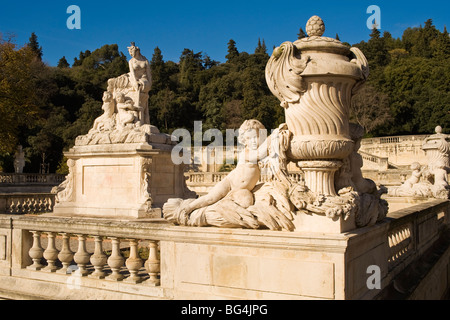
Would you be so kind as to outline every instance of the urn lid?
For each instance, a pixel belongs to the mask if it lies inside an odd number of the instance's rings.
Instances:
[[[423,150],[437,149],[442,152],[446,154],[450,154],[450,135],[444,134],[442,132],[442,127],[438,125],[435,129],[436,133],[430,136],[425,139],[423,144],[422,147]]]
[[[325,30],[325,25],[323,21],[319,16],[316,15],[311,17],[308,21],[306,25],[306,30],[308,37],[303,38],[296,41],[294,43],[297,48],[303,51],[311,50],[328,52],[341,54],[346,55],[350,53],[350,48],[339,40],[327,37],[323,37]]]

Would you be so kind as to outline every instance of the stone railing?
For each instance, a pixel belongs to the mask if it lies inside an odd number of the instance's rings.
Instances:
[[[186,181],[188,186],[203,185],[213,185],[220,181],[227,176],[229,172],[185,172]],[[298,172],[289,172],[289,176],[296,181],[300,181],[303,177],[302,173],[297,171]],[[259,182],[268,182],[272,178],[267,175],[262,174],[260,178]]]
[[[442,229],[446,228],[450,223],[448,201],[444,200],[435,200],[413,206],[406,209],[396,211],[389,214],[388,218],[390,221],[388,232],[388,244],[389,248],[388,263],[389,270],[392,275],[397,274],[431,247],[432,244],[438,239]],[[434,206],[429,205],[434,202]]]
[[[188,185],[201,184],[214,184],[221,181],[222,179],[228,175],[228,172],[191,172],[187,173],[184,174],[187,178],[187,183]]]
[[[46,297],[49,292],[42,289],[42,280],[53,284],[55,288],[62,287],[68,296],[59,296],[58,290],[52,293],[56,299],[72,298],[77,296],[82,287],[86,294],[101,287],[105,298],[121,298],[125,299],[142,295],[158,298],[162,296],[161,290],[156,289],[160,284],[160,250],[159,243],[144,226],[149,224],[142,224],[139,233],[133,223],[107,222],[59,218],[53,219],[40,216],[17,216],[19,220],[10,220],[16,229],[11,236],[16,241],[13,249],[0,250],[0,275],[2,275],[2,250],[4,260],[12,261],[13,273],[19,277],[25,277],[29,283],[29,295]],[[102,295],[90,294],[91,299],[102,299]],[[0,244],[4,238],[4,229],[0,228]],[[0,225],[5,226],[7,215],[0,219]],[[5,253],[11,254],[14,261],[5,256]],[[158,226],[158,222],[150,226]]]
[[[405,135],[403,136],[396,136],[380,137],[368,138],[362,139],[361,144],[361,145],[374,144],[387,144],[392,143],[413,142],[422,142],[425,138],[429,136],[430,135]]]
[[[321,234],[281,231],[204,228],[174,226],[162,219],[138,220],[118,220],[75,217],[0,215],[0,298],[25,299],[210,299],[214,298],[231,299],[372,299],[382,295],[405,270],[428,254],[448,228],[450,201],[435,200],[390,213],[386,219],[376,225],[341,234]],[[439,283],[445,287],[450,284],[436,276],[447,272],[450,255],[450,247],[434,257],[438,264],[431,264],[433,269],[425,269],[417,281],[432,285]],[[380,267],[381,289],[368,288],[368,267]],[[442,292],[438,290],[432,296],[440,296]],[[413,294],[420,296],[416,289]]]
[[[158,241],[113,237],[108,237],[97,235],[91,235],[79,234],[73,235],[65,233],[47,232],[32,230],[33,243],[28,253],[33,263],[26,268],[35,271],[54,272],[82,277],[86,276],[97,279],[105,279],[137,284],[142,283],[153,286],[159,285],[159,274],[160,262],[158,256]],[[140,249],[145,248],[140,244],[146,242],[148,249],[145,260],[141,258]],[[128,257],[125,259],[121,249],[121,243],[125,243]],[[106,242],[111,246],[107,256],[104,249]],[[71,242],[76,242],[76,252],[71,251]],[[47,244],[45,248],[41,245],[44,235]],[[88,242],[94,243],[92,250],[88,250]],[[61,247],[58,251],[56,241],[61,242]]]
[[[361,147],[360,151],[383,158],[388,158],[390,165],[394,164],[397,168],[410,166],[414,162],[418,162],[425,165],[427,162],[426,154],[422,149],[423,142],[427,135],[410,135],[408,136],[402,136],[382,137],[363,139],[361,142]]]
[[[0,214],[36,214],[52,212],[55,201],[55,194],[49,193],[0,193]]]
[[[362,156],[364,163],[363,169],[375,168],[381,171],[388,170],[389,166],[388,158],[384,157],[381,157],[374,155],[368,153],[363,151],[359,151],[359,154]]]
[[[59,174],[41,174],[25,173],[21,174],[15,173],[0,173],[0,186],[3,184],[44,184],[57,185],[63,182],[65,178],[65,175]]]

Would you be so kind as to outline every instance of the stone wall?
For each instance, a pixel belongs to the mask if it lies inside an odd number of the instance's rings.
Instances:
[[[394,280],[403,275],[409,266],[429,252],[448,230],[450,201],[433,200],[419,205],[391,213],[389,217],[376,225],[341,234],[302,233],[298,232],[276,232],[265,230],[202,228],[174,226],[162,220],[132,220],[126,221],[86,218],[65,218],[48,216],[0,216],[0,297],[18,299],[372,299],[391,296],[385,290],[390,290]],[[416,279],[427,279],[425,283],[419,281],[404,297],[439,299],[449,286],[447,274],[450,254],[448,250],[441,253],[432,268]],[[380,289],[367,287],[371,266],[379,267]],[[132,248],[146,248],[147,256],[125,255]],[[68,241],[72,256],[63,248],[64,238]],[[105,278],[94,275],[96,269],[105,272]],[[112,276],[114,270],[120,271],[120,278]],[[106,252],[106,259],[93,259]],[[102,250],[96,249],[99,243],[103,244]],[[419,290],[426,290],[427,294],[422,294]],[[132,274],[139,276],[133,281]]]

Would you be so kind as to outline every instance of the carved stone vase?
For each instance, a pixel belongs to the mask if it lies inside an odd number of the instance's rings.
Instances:
[[[291,161],[295,161],[305,173],[305,183],[313,193],[335,196],[334,175],[342,164],[342,160],[348,157],[354,148],[354,141],[350,138],[349,125],[349,110],[353,91],[368,77],[368,62],[360,50],[356,48],[351,48],[337,40],[330,38],[322,37],[325,29],[323,21],[318,16],[313,16],[308,22],[306,27],[309,37],[297,40],[293,43],[285,42],[275,50],[266,67],[266,79],[269,87],[274,95],[278,97],[285,112],[286,120],[289,130],[294,134],[287,154]]]

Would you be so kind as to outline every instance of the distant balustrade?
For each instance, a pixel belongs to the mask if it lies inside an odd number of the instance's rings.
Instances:
[[[389,167],[388,157],[380,157],[363,151],[359,151],[359,153],[363,159],[364,163],[363,169],[365,167],[374,167],[381,171],[387,170]]]
[[[25,173],[5,173],[1,172],[0,175],[0,188],[4,184],[29,184],[27,185],[36,184],[57,185],[61,183],[65,180],[65,175],[61,174],[47,174]]]
[[[429,136],[430,135],[404,135],[402,136],[398,136],[378,137],[368,138],[362,139],[361,144],[361,145],[376,144],[381,144],[398,143],[411,142],[415,143],[417,142],[421,143],[425,138]]]
[[[55,194],[49,193],[2,193],[0,196],[0,214],[38,214],[52,212],[55,202]]]
[[[200,185],[211,186],[219,182],[227,176],[230,172],[185,172],[186,181],[188,186],[193,186]],[[295,172],[289,172],[289,176],[295,181],[301,181],[303,178],[303,174],[299,171]],[[272,180],[274,178],[270,175],[262,174],[261,175],[259,182],[267,182]]]

